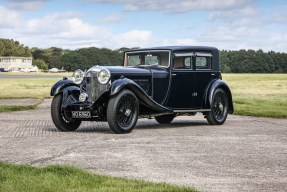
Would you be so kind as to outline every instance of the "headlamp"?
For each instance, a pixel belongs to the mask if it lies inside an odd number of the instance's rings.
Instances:
[[[78,69],[74,71],[72,78],[74,82],[74,83],[79,84],[81,84],[84,78],[84,72],[82,70]]]
[[[107,84],[108,83],[110,79],[110,75],[109,71],[108,71],[104,69],[102,70],[98,73],[98,79],[99,83],[103,84]]]

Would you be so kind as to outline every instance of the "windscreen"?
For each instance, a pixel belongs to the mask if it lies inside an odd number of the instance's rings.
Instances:
[[[126,53],[125,60],[125,66],[129,67],[142,66],[157,66],[168,67],[169,65],[170,51],[151,51],[149,52],[130,52]]]

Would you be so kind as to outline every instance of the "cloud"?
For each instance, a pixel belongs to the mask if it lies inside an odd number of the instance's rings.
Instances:
[[[269,19],[271,23],[277,23],[286,24],[287,22],[287,13],[273,13],[270,18],[271,19]]]
[[[1,7],[0,8],[0,34],[1,38],[12,38],[30,47],[41,47],[39,48],[56,47],[75,49],[92,46],[99,47],[106,47],[114,49],[124,46],[128,47],[143,46],[147,46],[151,41],[152,43],[153,36],[152,32],[147,30],[132,29],[119,34],[114,34],[113,32],[102,26],[86,22],[82,19],[82,15],[76,12],[51,13],[44,16],[44,17],[27,20],[22,20],[21,15],[11,10]],[[4,16],[9,14],[9,19],[4,17]]]
[[[24,30],[26,32],[34,35],[41,34],[48,34],[53,35],[64,31],[71,30],[69,27],[71,26],[71,23],[69,23],[71,20],[79,18],[80,15],[78,13],[70,12],[66,12],[62,13],[55,13],[49,14],[42,18],[33,19],[26,21],[26,26]]]
[[[123,4],[124,6],[124,11],[163,11],[169,13],[180,13],[198,10],[230,10],[242,7],[248,5],[256,0],[235,0],[221,1],[219,4],[218,0],[162,0],[148,0],[144,1],[124,0],[85,0],[85,2],[92,3],[100,3],[119,4]]]
[[[8,7],[12,9],[23,10],[27,10],[29,11],[38,9],[44,6],[45,2],[49,0],[6,0],[8,3]]]
[[[233,10],[221,11],[214,11],[210,13],[209,12],[208,20],[212,22],[216,21],[223,22],[231,27],[236,27],[240,26],[243,27],[252,26],[250,27],[262,25],[262,20],[257,18],[262,18],[262,14],[260,10],[259,10],[255,7],[250,6],[246,6],[238,9]]]
[[[208,18],[210,19],[208,20],[223,20],[228,21],[233,20],[239,18],[243,18],[259,16],[260,14],[260,13],[256,8],[249,6],[238,9],[226,11],[215,11],[210,13]]]
[[[153,39],[154,39],[153,35],[151,31],[145,30],[134,29],[120,34],[118,34],[113,36],[112,42],[118,46],[118,48],[121,47],[138,47],[138,46],[142,47],[149,46]]]
[[[106,23],[112,23],[121,22],[123,20],[123,16],[120,14],[112,14],[114,15],[110,15],[104,18],[100,19],[99,18],[99,22]]]
[[[0,26],[2,29],[7,28],[15,27],[15,26],[19,25],[20,16],[19,15],[17,12],[7,9],[4,7],[0,6]]]
[[[167,0],[166,1],[160,0],[156,1],[150,0],[143,1],[121,0],[93,0],[93,3],[101,2],[122,4],[123,9],[130,5],[129,9],[134,11],[155,10],[170,13],[175,13],[173,9],[179,8],[180,11],[191,10],[208,10],[199,12],[202,18],[190,19],[197,14],[181,15],[165,15],[164,17],[174,25],[166,24],[159,19],[149,20],[147,25],[145,21],[146,18],[139,18],[138,15],[142,17],[143,13],[139,14],[127,13],[126,17],[124,12],[119,13],[117,12],[97,20],[89,14],[77,12],[68,11],[57,13],[50,13],[40,17],[38,16],[31,19],[27,19],[27,12],[17,11],[8,7],[9,3],[34,2],[38,1],[9,1],[5,8],[0,5],[0,37],[3,38],[15,39],[30,47],[38,47],[43,48],[52,47],[58,47],[72,49],[94,46],[114,49],[122,47],[151,47],[163,45],[206,45],[218,47],[220,49],[257,49],[281,51],[286,51],[287,37],[286,32],[287,14],[278,12],[264,15],[252,0],[238,1],[232,0],[215,4],[215,0],[192,1],[182,0],[177,1]],[[121,26],[109,24],[107,28],[103,23],[116,23],[123,22]],[[188,20],[181,22],[176,22],[178,18],[184,18]],[[136,17],[127,21],[123,20],[124,15],[126,20],[131,16]],[[133,19],[137,19],[137,23],[131,22]],[[155,18],[158,12],[153,12]],[[155,24],[158,29],[153,29]],[[116,31],[123,31],[117,34]],[[209,16],[206,22],[206,16]],[[273,26],[271,23],[277,23]],[[86,21],[87,14],[89,17]],[[186,3],[186,7],[182,5]],[[47,1],[40,1],[44,3]]]
[[[17,40],[29,46],[42,47],[46,47],[55,46],[68,48],[70,46],[73,48],[78,48],[72,45],[81,45],[83,42],[86,46],[88,42],[93,43],[104,41],[109,41],[111,34],[105,27],[90,24],[81,19],[81,14],[75,12],[71,12],[55,13],[49,14],[41,18],[26,20],[21,20],[21,15],[15,12],[5,8],[0,7],[0,34],[1,38],[12,38]],[[104,43],[100,43],[94,46],[104,46]],[[7,14],[10,17],[6,17]]]

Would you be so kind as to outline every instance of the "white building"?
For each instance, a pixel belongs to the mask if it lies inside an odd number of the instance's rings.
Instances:
[[[0,68],[4,69],[4,71],[16,71],[26,69],[33,69],[34,67],[32,65],[32,57],[18,57],[10,56],[6,57],[0,56]]]

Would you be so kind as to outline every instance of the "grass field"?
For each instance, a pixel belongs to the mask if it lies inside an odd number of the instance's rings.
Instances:
[[[264,117],[287,118],[287,74],[223,74],[223,79],[227,82],[231,89],[233,95],[235,110],[235,114],[244,115]]]
[[[259,116],[264,117],[287,118],[287,74],[223,74],[223,79],[227,82],[231,89],[233,96],[235,110],[235,114],[240,115]],[[0,98],[35,98],[40,99],[49,97],[51,87],[57,80],[62,79],[56,73],[55,78],[44,78],[48,74],[42,72],[43,78],[19,78],[11,79],[1,78],[1,87]],[[68,76],[72,74],[65,73],[64,76]],[[2,110],[3,111],[10,111],[9,110]],[[1,105],[0,110],[1,111]]]
[[[75,191],[79,192],[94,191],[100,192],[111,191],[119,191],[132,192],[136,191],[149,192],[158,192],[163,191],[167,192],[171,191],[182,192],[194,192],[197,190],[187,187],[181,187],[164,183],[155,183],[138,180],[130,180],[122,178],[117,178],[113,177],[96,175],[74,167],[53,165],[42,168],[37,168],[26,165],[14,165],[0,162],[0,191],[11,192],[34,192],[43,191],[52,192],[57,191],[61,192],[68,191]]]
[[[53,84],[57,81],[61,79],[61,77],[49,78],[45,78],[43,75],[43,78],[2,78],[0,79],[1,83],[1,86],[0,99],[7,98],[38,98],[36,99],[48,98],[50,95],[50,90]]]

